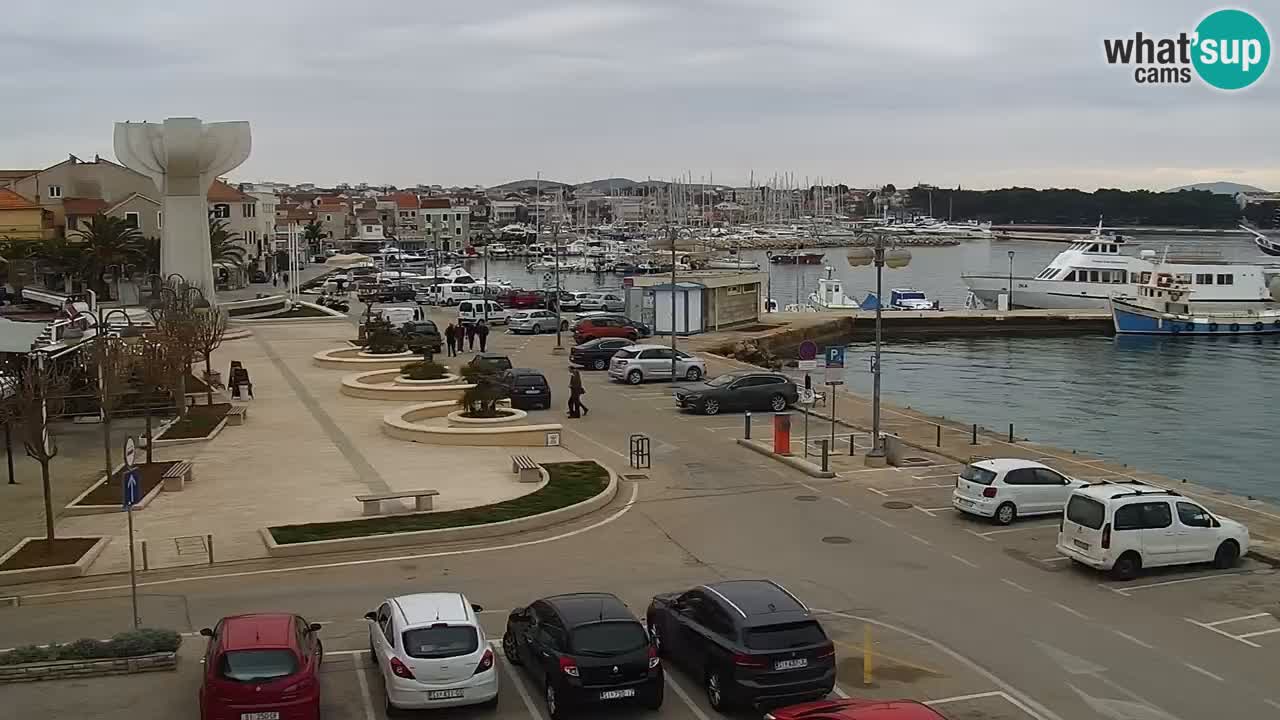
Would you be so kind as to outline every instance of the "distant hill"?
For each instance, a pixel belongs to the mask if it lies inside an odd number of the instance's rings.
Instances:
[[[611,190],[628,190],[633,188],[640,184],[633,180],[627,178],[617,177],[601,179],[582,183],[575,186],[575,190],[581,190],[601,192],[608,192]]]
[[[1177,192],[1185,190],[1206,190],[1214,193],[1221,194],[1233,195],[1240,192],[1266,192],[1259,188],[1254,186],[1230,182],[1221,181],[1219,182],[1197,183],[1173,188],[1165,192]]]
[[[518,192],[528,189],[539,187],[546,189],[565,187],[571,187],[570,184],[544,179],[539,180],[535,179],[522,179],[513,181],[499,185],[489,187],[488,190],[506,192]]]

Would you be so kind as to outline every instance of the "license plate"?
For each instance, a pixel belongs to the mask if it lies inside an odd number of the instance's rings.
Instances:
[[[627,689],[604,691],[600,692],[600,700],[609,700],[634,697],[636,693],[635,689],[629,688]]]
[[[454,689],[450,690],[445,690],[427,691],[427,700],[439,700],[461,698],[464,696],[464,690],[460,689]]]
[[[773,665],[774,670],[788,670],[808,667],[808,659],[804,658],[796,658],[776,661]]]
[[[279,720],[281,714],[277,711],[242,713],[240,716],[241,720]]]
[[[1077,547],[1083,550],[1087,550],[1090,548],[1090,544],[1086,542],[1081,541],[1077,539],[1073,539],[1073,544]]]
[[[530,395],[536,395],[540,393],[540,391],[536,390],[527,390],[526,389],[525,394]]]

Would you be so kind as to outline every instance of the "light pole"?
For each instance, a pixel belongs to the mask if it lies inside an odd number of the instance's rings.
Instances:
[[[891,268],[901,268],[909,264],[911,257],[910,252],[904,249],[885,247],[886,235],[878,232],[873,234],[875,244],[872,248],[862,247],[850,249],[847,255],[850,264],[854,266],[863,266],[874,263],[876,274],[875,343],[872,362],[873,380],[873,407],[872,448],[867,454],[867,458],[883,458],[885,454],[880,431],[881,409],[881,354],[882,346],[883,268],[887,265]],[[854,444],[850,442],[850,455],[854,455]]]
[[[671,228],[669,235],[671,246],[671,261],[672,265],[671,286],[671,380],[673,384],[677,382],[676,366],[677,368],[676,347],[676,285],[677,281],[676,272],[676,241],[678,232],[676,228]]]
[[[1014,261],[1015,251],[1011,250],[1007,252],[1009,260],[1009,274],[1007,291],[1008,299],[1008,309],[1013,310],[1013,297],[1012,292],[1014,268]]]
[[[561,295],[559,265],[559,222],[552,223],[554,268],[555,274],[554,279],[555,283],[553,297],[556,310],[556,344],[554,354],[563,353],[561,323]]]

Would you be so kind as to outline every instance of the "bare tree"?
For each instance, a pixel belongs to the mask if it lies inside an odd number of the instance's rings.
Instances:
[[[103,442],[105,477],[112,478],[113,468],[111,446],[111,430],[113,413],[122,401],[129,386],[130,377],[135,358],[133,351],[121,337],[108,335],[103,328],[89,352],[88,361],[91,370],[96,371],[98,383],[98,400],[100,405],[103,425]]]
[[[180,418],[186,416],[186,376],[190,374],[192,356],[199,351],[197,324],[201,314],[212,311],[199,289],[184,283],[161,286],[154,304],[149,309],[155,323],[157,332],[165,338],[166,346],[182,361],[170,367],[174,372],[174,383],[176,412]]]
[[[180,348],[159,332],[152,332],[145,335],[134,348],[136,377],[143,392],[146,429],[146,463],[153,462],[153,415],[152,398],[159,393],[167,393],[175,389],[174,380],[186,367]]]
[[[197,311],[194,320],[193,340],[195,349],[203,356],[205,368],[205,379],[207,404],[212,405],[213,393],[211,382],[211,354],[221,345],[227,329],[228,323],[227,315],[219,309],[213,308],[202,312]]]
[[[49,415],[58,415],[64,401],[69,379],[63,369],[42,354],[10,357],[3,367],[3,398],[0,402],[0,411],[6,422],[16,423],[27,455],[40,464],[45,515],[46,539],[51,541],[55,538],[50,468],[50,463],[58,453],[56,443],[50,431]]]

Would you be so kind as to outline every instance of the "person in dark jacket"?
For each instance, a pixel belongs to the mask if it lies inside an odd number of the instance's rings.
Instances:
[[[580,374],[577,368],[571,368],[569,389],[570,393],[568,404],[568,416],[571,418],[576,418],[589,413],[589,408],[582,403],[581,398],[585,393],[585,389],[582,382]]]
[[[465,333],[469,351],[474,351],[474,349],[476,338],[476,325],[473,323],[465,325]]]
[[[453,357],[457,355],[457,348],[458,342],[457,329],[452,322],[446,328],[444,332],[449,357]]]
[[[479,339],[480,349],[482,353],[486,351],[487,339],[490,331],[488,325],[482,321],[477,324],[476,333]]]

